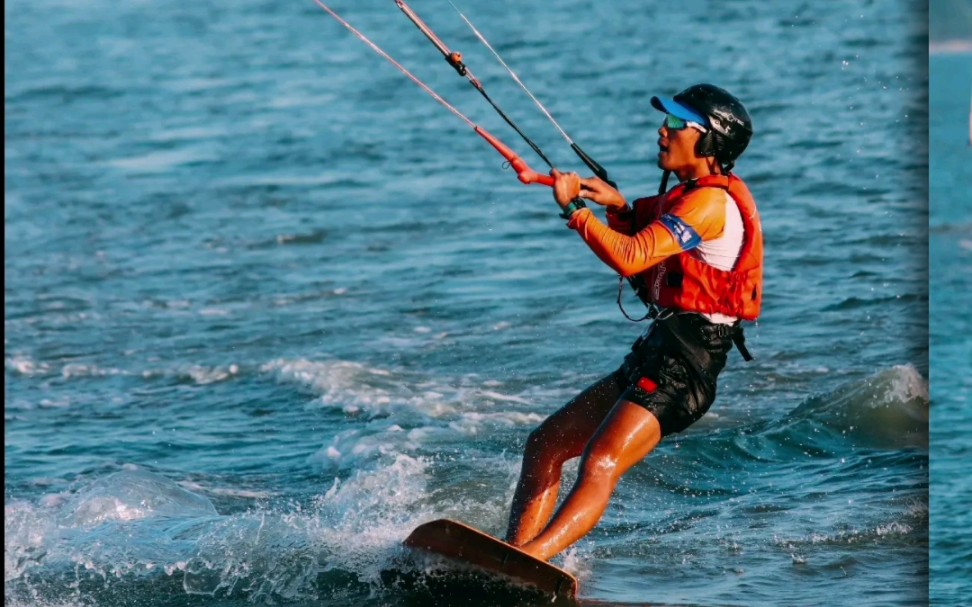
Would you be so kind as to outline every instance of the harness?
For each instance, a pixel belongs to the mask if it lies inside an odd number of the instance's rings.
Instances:
[[[701,361],[697,351],[698,347],[686,335],[687,329],[673,309],[660,309],[649,296],[649,286],[644,273],[629,278],[628,280],[635,292],[648,309],[643,317],[636,319],[631,317],[624,308],[621,300],[624,281],[623,277],[619,276],[617,303],[624,317],[633,322],[640,322],[647,319],[652,319],[670,335],[675,339],[691,364],[703,379],[715,381],[709,375]],[[719,337],[729,337],[746,362],[752,361],[754,357],[745,345],[745,336],[740,319],[731,324],[711,323],[709,330]],[[697,180],[691,180],[685,184],[680,196],[683,196],[697,187],[703,187]],[[729,182],[727,177],[721,183],[713,184],[706,183],[704,187],[717,187],[729,191]],[[682,275],[670,275],[665,277],[668,281],[681,282]]]

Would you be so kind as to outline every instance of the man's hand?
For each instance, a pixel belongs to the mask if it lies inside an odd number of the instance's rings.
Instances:
[[[601,179],[596,177],[582,179],[578,182],[581,188],[580,195],[584,198],[603,206],[619,210],[626,208],[627,204],[626,200],[620,192]]]
[[[562,173],[553,168],[549,174],[556,180],[553,187],[553,195],[556,202],[562,209],[567,207],[571,201],[580,196],[581,182],[580,177],[575,173],[570,172],[566,173]]]
[[[555,180],[553,191],[554,198],[560,207],[564,208],[575,198],[580,197],[590,200],[600,205],[619,210],[627,208],[627,202],[621,193],[602,180],[596,177],[582,179],[575,173],[569,172],[564,174],[552,168],[550,174]]]

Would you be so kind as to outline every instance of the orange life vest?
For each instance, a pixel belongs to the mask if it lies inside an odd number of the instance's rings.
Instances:
[[[701,313],[717,313],[754,321],[760,313],[763,290],[763,239],[761,225],[754,199],[742,180],[735,176],[712,175],[677,186],[665,194],[636,202],[636,222],[640,228],[663,216],[683,197],[694,188],[715,187],[725,189],[740,211],[744,227],[743,241],[735,267],[730,271],[721,270],[700,261],[689,251],[670,257],[640,275],[638,293],[641,298],[662,308]]]

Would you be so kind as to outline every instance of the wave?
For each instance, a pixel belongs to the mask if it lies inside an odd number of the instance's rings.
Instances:
[[[833,457],[858,449],[872,449],[890,451],[913,448],[928,449],[930,400],[928,382],[913,365],[900,365],[881,371],[862,379],[848,382],[829,392],[813,395],[789,411],[776,418],[765,419],[737,428],[719,428],[707,433],[689,433],[683,438],[674,437],[680,449],[688,449],[693,457],[709,458],[718,467],[730,467],[751,462],[788,462],[794,453]]]
[[[684,436],[674,436],[646,460],[643,468],[632,471],[643,488],[659,488],[670,494],[688,497],[733,498],[766,490],[765,475],[773,475],[772,491],[814,498],[859,490],[863,483],[905,484],[920,490],[919,481],[912,477],[912,471],[927,469],[929,403],[928,382],[913,366],[903,365],[880,371],[867,378],[848,382],[829,392],[815,395],[779,416],[739,426],[690,431]],[[877,473],[875,467],[885,468]]]
[[[263,494],[258,508],[243,499],[224,500],[247,510],[221,513],[210,498],[240,492],[210,484],[203,475],[177,481],[135,465],[95,479],[71,491],[30,502],[8,499],[5,508],[5,603],[11,605],[121,604],[160,605],[190,604],[195,600],[265,603],[326,601],[330,604],[385,604],[400,591],[387,583],[387,572],[406,568],[400,543],[411,529],[432,518],[457,518],[494,532],[500,526],[513,490],[519,453],[483,447],[492,429],[522,432],[539,421],[529,394],[472,377],[444,382],[342,361],[275,361],[261,371],[312,393],[321,406],[357,420],[309,459],[333,472],[329,487],[303,500]],[[908,473],[927,444],[928,384],[913,366],[896,366],[811,397],[780,416],[744,426],[720,426],[669,440],[625,481],[619,501],[626,504],[634,490],[638,501],[657,500],[662,509],[633,526],[604,525],[613,535],[601,540],[616,550],[651,542],[660,555],[702,542],[712,528],[709,518],[728,526],[751,520],[774,527],[762,540],[793,555],[794,564],[811,560],[828,546],[901,545],[919,541],[927,524],[927,505],[920,502]],[[846,495],[861,496],[861,482],[903,488],[894,495],[881,491],[854,525],[834,526],[831,513],[846,508]],[[465,399],[469,394],[497,406],[469,405]],[[457,444],[468,446],[462,457],[453,458]],[[446,456],[433,455],[441,445],[450,447]],[[570,569],[585,566],[575,559],[564,564]]]
[[[418,455],[465,437],[490,436],[505,430],[533,427],[542,421],[543,416],[531,410],[532,403],[549,401],[549,394],[531,386],[523,390],[509,388],[500,382],[471,375],[454,378],[436,378],[399,369],[378,368],[343,360],[319,361],[280,359],[264,364],[260,370],[274,376],[283,383],[295,385],[314,397],[313,405],[342,414],[348,419],[358,422],[339,432],[309,459],[327,469],[347,472],[404,454]]]
[[[30,355],[16,354],[5,357],[5,370],[12,375],[30,378],[50,379],[57,378],[64,380],[118,377],[140,377],[144,379],[169,378],[199,385],[205,385],[230,379],[241,372],[240,366],[234,362],[227,365],[209,366],[188,363],[175,365],[169,368],[136,370],[113,367],[105,367],[92,363],[70,362],[59,365],[52,362],[34,360]],[[201,310],[202,315],[208,315],[207,310]]]
[[[930,399],[927,380],[911,365],[900,365],[877,373],[867,378],[847,383],[828,393],[812,397],[797,407],[766,432],[770,434],[811,437],[823,431],[859,446],[883,449],[898,449],[910,447],[927,447]]]
[[[401,552],[400,543],[408,531],[434,514],[424,500],[425,461],[401,455],[389,466],[339,481],[310,504],[220,515],[209,500],[154,472],[132,467],[91,482],[68,499],[42,501],[39,505],[17,500],[5,506],[5,603],[10,604],[111,604],[122,595],[128,604],[167,605],[168,596],[234,598],[260,603],[345,597],[364,599],[382,588],[381,573],[399,564]]]

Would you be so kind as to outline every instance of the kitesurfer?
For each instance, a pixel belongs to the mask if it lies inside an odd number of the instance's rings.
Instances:
[[[758,317],[762,298],[762,233],[756,207],[748,188],[731,170],[751,140],[752,120],[741,102],[725,90],[710,84],[696,84],[669,98],[652,97],[651,106],[665,114],[659,131],[657,164],[664,172],[659,194],[628,203],[621,193],[601,179],[553,170],[554,196],[570,229],[574,230],[602,261],[631,282],[655,318],[650,327],[633,345],[620,367],[580,393],[530,434],[524,453],[521,475],[513,500],[506,541],[545,561],[586,535],[599,521],[620,478],[669,435],[683,431],[706,413],[716,397],[716,379],[734,342],[748,361],[740,322]],[[581,456],[576,483],[560,507],[556,507],[563,463]],[[607,208],[607,226],[586,206],[585,199]],[[665,192],[669,175],[676,175],[679,184]]]

